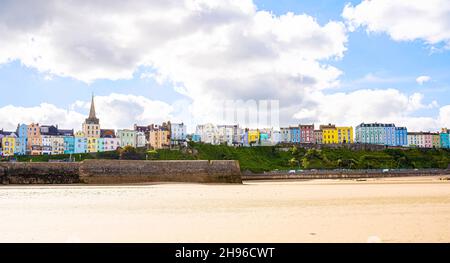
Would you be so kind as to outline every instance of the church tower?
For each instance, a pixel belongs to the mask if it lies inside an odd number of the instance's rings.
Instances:
[[[82,125],[82,129],[85,136],[90,139],[91,138],[100,138],[100,127],[99,120],[96,116],[94,100],[94,95],[92,95],[91,107],[90,108],[89,116]]]

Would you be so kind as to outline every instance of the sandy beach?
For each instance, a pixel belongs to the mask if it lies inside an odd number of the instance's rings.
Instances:
[[[157,184],[153,185],[103,186],[68,185],[64,186],[0,186],[0,242],[450,242],[450,181],[435,177],[408,177],[360,180],[260,181],[248,181],[241,185]]]

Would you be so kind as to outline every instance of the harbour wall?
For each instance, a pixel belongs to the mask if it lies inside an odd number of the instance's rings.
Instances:
[[[275,180],[296,179],[300,180],[321,179],[356,179],[379,178],[399,177],[420,176],[446,176],[450,175],[450,169],[404,169],[402,170],[392,170],[384,172],[381,170],[344,170],[346,171],[338,170],[319,170],[313,171],[307,170],[295,173],[282,173],[284,172],[275,173],[271,172],[258,174],[249,173],[245,173],[241,176],[243,180]]]
[[[210,161],[206,160],[182,161],[164,161],[118,160],[86,160],[79,163],[21,163],[17,162],[7,163],[0,163],[0,183],[5,184],[72,184],[76,183],[99,184],[119,184],[134,183],[167,182],[210,183],[242,183],[239,161],[227,160],[223,161],[219,160]]]

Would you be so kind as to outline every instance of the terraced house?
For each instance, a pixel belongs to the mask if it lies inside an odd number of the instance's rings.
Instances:
[[[433,135],[429,132],[408,132],[408,146],[412,147],[425,148],[432,148],[433,146]]]
[[[121,139],[120,140],[121,146],[122,148],[127,146],[136,147],[136,132],[135,130],[127,129],[121,129],[117,130],[117,138]]]
[[[219,142],[224,143],[231,146],[232,145],[239,145],[241,142],[241,134],[242,132],[238,125],[218,125],[217,128],[218,138]]]
[[[163,123],[162,125],[158,125],[154,124],[150,125],[149,138],[149,147],[150,147],[154,149],[158,149],[170,147],[171,140],[170,133],[170,128],[167,123]]]
[[[407,145],[407,129],[404,127],[397,127],[392,123],[362,123],[356,127],[355,132],[355,140],[357,143],[376,144],[381,145],[396,146],[394,145],[400,146]]]
[[[442,148],[450,148],[450,130],[446,128],[442,128],[441,130],[440,137],[440,144]]]
[[[186,141],[187,132],[187,128],[185,124],[183,123],[172,123],[169,121],[168,120],[168,125],[170,128],[170,135],[171,145],[177,145],[182,143]]]
[[[27,154],[36,155],[41,155],[42,153],[42,139],[40,131],[40,127],[38,123],[33,123],[29,125],[28,124],[27,139],[28,137],[27,144]]]
[[[342,144],[353,143],[353,128],[344,126],[340,127],[330,124],[326,125],[320,125],[320,129],[322,132],[322,143],[325,144]]]
[[[314,124],[310,125],[299,125],[300,131],[300,138],[301,136],[300,142],[305,143],[315,143],[315,137],[314,128]]]
[[[15,152],[16,140],[17,136],[14,132],[2,131],[4,130],[0,131],[0,136],[1,152],[2,156],[13,156]]]
[[[290,129],[288,128],[280,128],[281,136],[281,141],[284,142],[290,142],[291,140]]]
[[[17,134],[15,151],[15,155],[23,155],[27,154],[27,144],[28,140],[27,136],[28,132],[28,126],[24,124],[21,124],[17,126],[16,133]]]
[[[290,133],[291,143],[300,143],[301,141],[301,131],[299,126],[291,126],[290,128],[289,126]]]

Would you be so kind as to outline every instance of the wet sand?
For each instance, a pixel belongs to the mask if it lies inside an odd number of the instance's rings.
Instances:
[[[365,181],[346,180],[276,181],[249,181],[241,185],[166,184],[122,186],[0,186],[0,242],[450,242],[450,181],[432,177],[397,178],[369,179]]]

